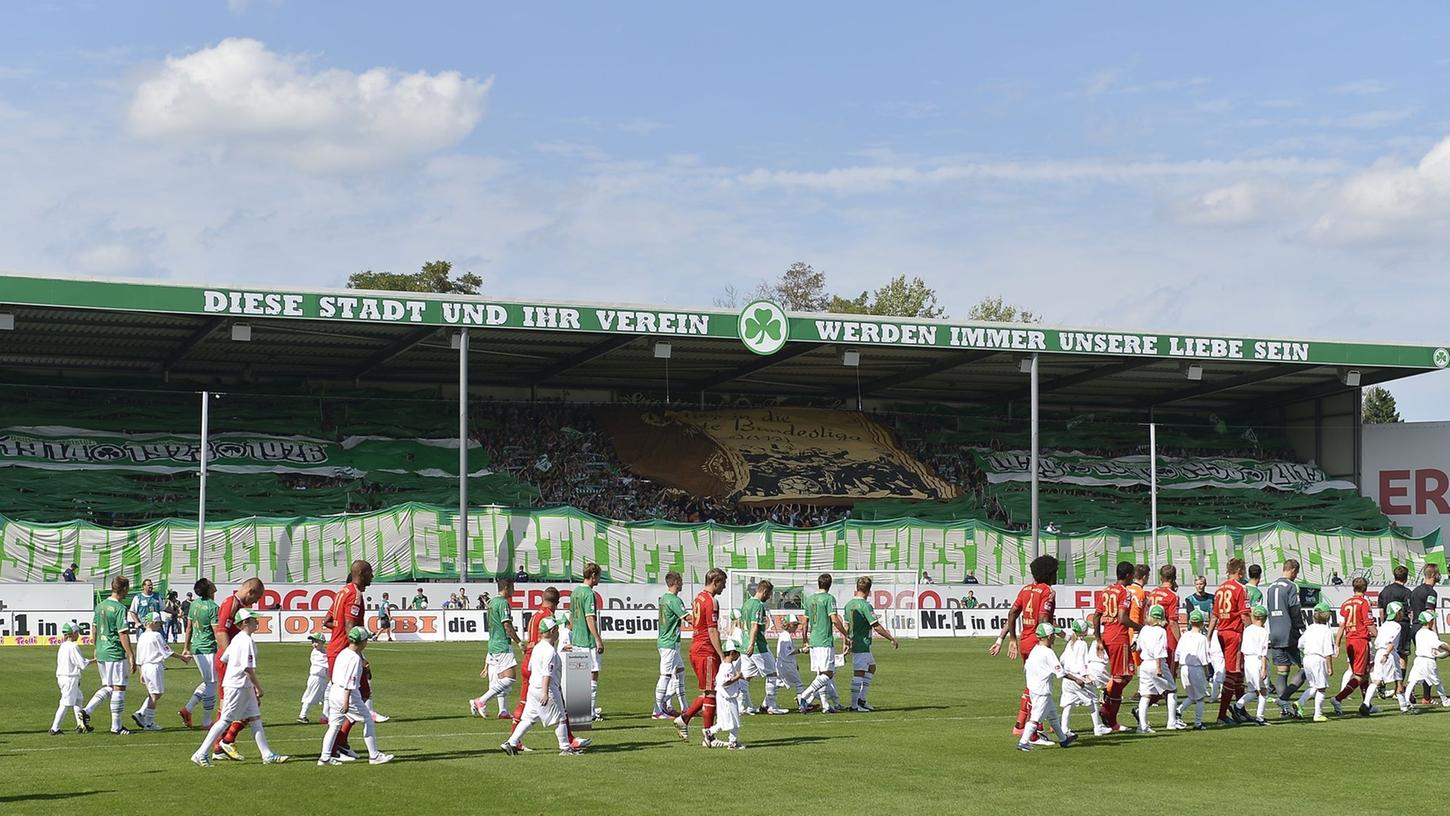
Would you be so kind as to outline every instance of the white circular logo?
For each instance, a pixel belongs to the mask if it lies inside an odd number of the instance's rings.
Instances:
[[[1445,348],[1438,348],[1434,351],[1433,358],[1434,365],[1438,368],[1445,368],[1450,365],[1450,352]]]
[[[744,307],[739,317],[739,335],[742,342],[750,351],[762,355],[771,355],[780,350],[788,340],[789,326],[785,312],[780,306],[768,300],[757,300]]]

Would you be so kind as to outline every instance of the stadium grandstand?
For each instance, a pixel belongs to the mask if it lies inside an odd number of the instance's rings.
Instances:
[[[657,580],[667,568],[848,566],[921,570],[937,581],[1019,582],[1033,550],[1054,548],[1080,582],[1100,579],[1111,555],[1134,550],[1151,563],[1182,562],[1208,573],[1230,553],[1260,548],[1301,554],[1311,578],[1441,557],[1438,535],[1400,532],[1360,492],[1360,388],[1446,367],[1443,347],[1068,329],[786,312],[765,301],[738,311],[500,301],[481,297],[357,291],[280,291],[78,279],[0,277],[0,369],[5,371],[0,435],[1,580],[51,580],[72,559],[173,580],[262,566],[280,580],[334,580],[348,548],[377,546],[380,573],[401,580],[514,573],[571,578],[586,557],[606,563],[614,580]],[[203,506],[205,545],[195,541]]]

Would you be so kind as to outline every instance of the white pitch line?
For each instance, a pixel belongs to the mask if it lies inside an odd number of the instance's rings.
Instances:
[[[816,715],[783,717],[759,714],[769,720],[781,720],[780,724],[789,727],[811,725],[864,725],[881,723],[1007,720],[1007,715],[977,716],[945,716],[899,717],[887,719],[842,715]],[[498,736],[502,731],[494,733],[482,731],[397,734],[389,732],[380,733],[380,738],[388,741],[406,740],[451,739],[464,737],[489,739]],[[126,748],[157,749],[157,745],[138,734],[133,734],[137,739],[118,740],[103,749]],[[69,745],[23,749],[15,753],[52,752],[97,750],[95,745]],[[309,737],[282,737],[274,738],[269,735],[269,744],[316,743],[320,748],[321,736]],[[667,736],[661,743],[678,741],[672,725],[660,720],[659,733]],[[201,733],[199,728],[192,731],[169,729],[163,733],[176,734]],[[98,730],[92,738],[103,742],[112,735]],[[66,736],[81,737],[67,732]],[[248,736],[245,731],[240,737]]]

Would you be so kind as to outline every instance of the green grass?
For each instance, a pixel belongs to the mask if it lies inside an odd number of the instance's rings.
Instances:
[[[537,728],[527,739],[539,751],[512,759],[498,751],[507,723],[469,718],[464,700],[480,691],[481,648],[472,644],[376,645],[369,649],[380,709],[394,718],[378,727],[382,748],[399,757],[393,765],[320,768],[313,764],[324,729],[293,723],[307,665],[306,646],[263,645],[259,657],[272,746],[295,757],[291,765],[262,767],[247,733],[238,743],[250,761],[200,770],[186,761],[203,734],[184,730],[173,713],[195,684],[195,669],[173,662],[159,718],[167,731],[114,738],[106,733],[109,709],[96,712],[97,733],[80,735],[46,735],[56,703],[53,649],[12,647],[0,651],[0,685],[7,703],[0,715],[0,814],[129,812],[188,813],[234,807],[247,814],[327,813],[343,805],[362,813],[569,812],[645,813],[728,810],[782,813],[1113,813],[1178,805],[1218,808],[1226,801],[1272,798],[1323,814],[1361,812],[1378,792],[1419,790],[1435,772],[1411,748],[1442,744],[1450,718],[1437,711],[1416,718],[1387,714],[1373,718],[1137,736],[1085,737],[1077,747],[1018,753],[1009,732],[1022,682],[1020,662],[985,656],[986,640],[908,640],[900,651],[878,650],[879,670],[872,697],[879,713],[746,718],[741,733],[746,752],[711,751],[679,741],[668,724],[647,719],[658,661],[651,643],[612,644],[600,692],[608,719],[591,733],[596,745],[585,757],[561,757],[552,751],[553,733]],[[82,681],[87,695],[96,689],[94,669]],[[1085,711],[1078,711],[1077,731],[1090,731]],[[126,707],[140,705],[132,690]]]

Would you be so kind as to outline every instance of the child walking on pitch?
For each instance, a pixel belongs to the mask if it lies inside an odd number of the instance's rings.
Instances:
[[[800,625],[799,620],[792,617],[781,622],[781,629],[776,638],[777,642],[775,660],[777,672],[779,676],[779,689],[791,689],[797,696],[805,689],[799,673],[797,655],[798,651],[793,638]]]
[[[300,724],[310,724],[309,712],[312,706],[323,704],[326,695],[329,679],[327,666],[326,637],[319,632],[308,637],[308,641],[311,645],[309,656],[309,673],[305,689],[301,699],[301,708],[297,720]],[[325,715],[322,722],[327,722]]]
[[[1393,601],[1385,607],[1385,620],[1378,628],[1374,646],[1375,650],[1373,664],[1370,674],[1370,683],[1366,691],[1366,700],[1372,700],[1377,690],[1382,686],[1393,692],[1402,713],[1416,713],[1416,709],[1410,706],[1403,678],[1403,669],[1397,649],[1402,626],[1400,619],[1403,615],[1406,607],[1403,602]],[[1369,713],[1375,713],[1372,705]]]
[[[590,744],[590,740],[571,738],[562,692],[562,661],[558,655],[559,622],[556,618],[542,620],[539,629],[541,639],[535,645],[530,656],[528,698],[523,714],[510,736],[500,747],[507,755],[516,756],[522,749],[522,738],[535,723],[554,727],[561,755],[579,755]]]
[[[703,730],[703,746],[707,748],[725,747],[731,750],[738,750],[744,747],[738,742],[738,732],[741,722],[743,690],[746,686],[740,658],[741,644],[737,638],[731,637],[722,642],[723,660],[716,676],[717,711],[715,724]],[[720,741],[716,737],[722,733],[728,735],[728,741]]]
[[[1406,684],[1408,689],[1413,690],[1418,684],[1423,683],[1430,689],[1438,692],[1442,707],[1450,707],[1450,696],[1440,678],[1436,661],[1450,655],[1450,646],[1441,641],[1435,629],[1436,613],[1427,608],[1415,618],[1420,625],[1414,636],[1414,658]]]
[[[1040,735],[1040,727],[1050,727],[1059,737],[1059,746],[1066,748],[1076,741],[1078,736],[1065,732],[1060,712],[1052,695],[1052,677],[1060,677],[1085,685],[1087,678],[1066,672],[1052,648],[1056,636],[1062,632],[1050,623],[1039,623],[1035,631],[1037,642],[1029,654],[1025,663],[1026,685],[1030,695],[1031,707],[1027,722],[1016,746],[1019,751],[1032,751],[1032,746],[1046,741]]]
[[[1255,725],[1265,726],[1269,723],[1263,717],[1268,695],[1268,631],[1264,624],[1268,615],[1267,608],[1262,605],[1251,608],[1251,625],[1246,627],[1242,643],[1244,662],[1246,692],[1235,705],[1243,716]],[[1251,717],[1247,714],[1246,705],[1256,699],[1257,703],[1255,714]]]
[[[1169,656],[1165,626],[1166,610],[1160,605],[1155,604],[1148,609],[1147,621],[1138,634],[1137,643],[1140,662],[1138,674],[1140,698],[1138,704],[1138,733],[1149,734],[1154,732],[1148,725],[1147,714],[1153,697],[1160,694],[1166,695],[1168,714],[1166,728],[1180,730],[1176,724],[1177,714],[1176,683],[1168,666]]]
[[[1066,673],[1080,676],[1089,683],[1080,683],[1066,678],[1062,679],[1060,705],[1062,713],[1062,724],[1067,733],[1073,734],[1070,723],[1072,709],[1077,705],[1085,706],[1090,712],[1095,735],[1102,736],[1112,732],[1103,723],[1097,705],[1097,690],[1090,655],[1102,649],[1091,637],[1091,632],[1086,620],[1072,620],[1065,648],[1060,660]],[[1106,656],[1102,654],[1099,664],[1106,674]]]
[[[1182,716],[1190,704],[1194,707],[1195,718],[1193,728],[1197,730],[1207,730],[1203,720],[1205,702],[1209,696],[1209,685],[1208,674],[1211,664],[1209,642],[1204,633],[1205,613],[1198,609],[1193,609],[1188,615],[1189,629],[1180,636],[1176,652],[1176,659],[1180,667],[1181,680],[1185,690],[1185,699],[1178,709],[1176,730],[1187,729]]]
[[[1329,678],[1333,672],[1332,659],[1337,653],[1337,646],[1328,624],[1332,610],[1327,602],[1321,601],[1314,609],[1314,621],[1300,637],[1298,644],[1302,654],[1305,679],[1304,691],[1295,705],[1295,713],[1302,717],[1303,707],[1312,695],[1314,702],[1313,722],[1327,722],[1328,718],[1323,713],[1325,694],[1329,686]]]
[[[211,749],[233,721],[250,725],[264,764],[278,764],[286,762],[290,757],[274,753],[268,744],[261,720],[260,703],[263,692],[256,675],[256,649],[252,636],[259,623],[250,610],[244,607],[235,614],[233,621],[239,628],[220,659],[225,666],[222,682],[223,700],[220,715],[213,724],[202,744],[192,756],[191,761],[200,767],[211,767]]]
[[[363,723],[364,741],[369,754],[369,763],[374,765],[385,764],[394,760],[392,755],[380,752],[377,745],[376,728],[369,703],[363,699],[361,690],[366,666],[362,653],[371,637],[368,630],[360,626],[353,626],[347,632],[348,645],[335,659],[331,679],[328,708],[330,713],[329,726],[324,738],[318,762],[319,766],[339,765],[353,760],[340,754],[335,755],[334,747],[344,722]]]
[[[147,693],[142,705],[132,716],[137,726],[143,730],[154,731],[163,730],[155,721],[155,714],[158,703],[165,690],[165,660],[174,656],[189,664],[191,658],[185,655],[176,655],[162,633],[163,617],[161,613],[150,612],[145,622],[147,628],[138,639],[136,653],[142,681]]]
[[[53,736],[61,735],[60,725],[68,708],[73,712],[76,723],[76,733],[86,733],[92,730],[82,708],[82,697],[80,689],[81,672],[92,662],[82,656],[77,644],[78,632],[76,625],[65,623],[61,629],[63,640],[57,655],[56,677],[60,692],[60,699],[49,734]]]

